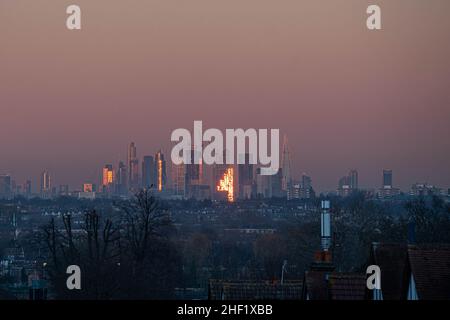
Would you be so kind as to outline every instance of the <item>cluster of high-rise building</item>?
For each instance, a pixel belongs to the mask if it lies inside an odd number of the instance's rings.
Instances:
[[[142,188],[153,188],[161,193],[166,190],[166,164],[162,150],[158,151],[154,156],[150,155],[143,155],[141,162],[138,157],[137,148],[133,141],[128,147],[126,164],[120,160],[116,168],[111,164],[105,164],[102,169],[102,174],[100,188],[98,188],[94,185],[84,184],[84,189],[88,189],[83,191],[85,197],[89,197],[94,196],[94,193],[110,196],[126,196]]]
[[[353,169],[351,170],[350,170],[349,174],[339,179],[337,193],[341,196],[347,196],[358,189],[358,174],[357,170]]]
[[[101,186],[98,190],[94,186],[92,191],[83,190],[81,196],[87,198],[92,197],[94,193],[111,196],[127,196],[142,188],[150,188],[164,197],[174,199],[187,199],[194,198],[200,200],[207,199],[233,201],[237,199],[247,199],[259,197],[279,197],[286,196],[288,190],[291,186],[289,175],[283,175],[282,168],[275,176],[262,176],[258,167],[251,163],[249,153],[238,155],[244,160],[242,164],[225,164],[204,165],[201,158],[196,155],[196,150],[191,150],[191,164],[173,164],[167,165],[164,154],[160,149],[155,155],[145,155],[140,158],[136,146],[133,142],[128,146],[126,166],[121,160],[115,170],[112,164],[106,164],[102,171]],[[196,164],[194,158],[201,159]]]
[[[29,180],[26,181],[22,184],[16,184],[16,182],[12,179],[10,175],[4,174],[0,174],[0,199],[4,198],[8,198],[7,199],[12,197],[16,194],[27,195],[31,196],[32,193],[31,188],[31,181]]]
[[[224,151],[224,159],[223,164],[204,165],[196,150],[191,150],[191,164],[166,164],[164,153],[160,150],[153,155],[145,154],[139,158],[136,144],[132,141],[127,147],[126,162],[120,160],[116,166],[110,163],[103,165],[98,185],[95,181],[89,181],[83,184],[79,190],[70,191],[68,185],[59,185],[59,190],[55,187],[50,173],[47,169],[41,173],[38,193],[33,195],[30,180],[21,185],[17,185],[10,175],[0,174],[0,198],[10,198],[18,195],[29,197],[37,195],[43,198],[51,198],[57,196],[76,196],[80,198],[93,199],[97,197],[128,197],[142,188],[151,189],[162,197],[173,199],[195,199],[202,200],[207,199],[227,201],[234,201],[238,199],[264,198],[311,199],[315,197],[311,176],[303,173],[299,180],[294,179],[291,174],[291,161],[287,138],[285,136],[282,151],[281,167],[275,175],[261,175],[261,169],[258,165],[252,164],[249,153],[237,155],[242,161],[238,161],[239,164],[226,164]],[[380,199],[388,199],[400,194],[400,190],[393,186],[393,170],[383,169],[381,187],[373,193]],[[358,173],[357,169],[351,169],[348,174],[339,179],[336,194],[345,197],[359,189]],[[442,194],[442,190],[426,183],[417,183],[412,186],[409,194],[415,196],[419,195]],[[197,164],[193,159],[200,159]]]
[[[352,168],[347,175],[340,178],[338,182],[338,187],[336,193],[340,196],[345,197],[360,189],[359,188],[358,170]],[[392,170],[388,169],[383,169],[382,176],[382,181],[381,186],[376,193],[377,198],[385,199],[390,198],[399,194],[401,191],[393,186],[393,174]]]

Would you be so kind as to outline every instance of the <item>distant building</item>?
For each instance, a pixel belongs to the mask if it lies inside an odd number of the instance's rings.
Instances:
[[[94,192],[94,188],[92,183],[84,183],[82,188],[83,192],[88,193]]]
[[[229,202],[234,202],[236,198],[235,170],[234,166],[229,166],[220,179],[216,188],[217,192],[222,192],[225,196],[226,194],[226,200]]]
[[[256,180],[256,197],[261,198],[273,198],[271,197],[282,198],[287,197],[287,190],[282,190],[283,171],[281,167],[276,174],[272,175],[261,175],[261,168],[257,168],[256,171],[255,182]]]
[[[401,192],[398,188],[394,188],[393,185],[393,170],[383,169],[383,173],[382,186],[379,190],[378,194],[379,198],[383,199],[387,199],[396,196]]]
[[[166,163],[164,157],[164,155],[160,149],[156,154],[155,157],[155,170],[156,186],[156,190],[159,192],[163,192],[161,191],[165,190],[166,184]]]
[[[245,155],[240,155],[243,159],[244,164],[237,164],[238,170],[238,188],[239,198],[244,199],[248,199],[252,197],[254,184],[254,165],[250,163],[255,159],[250,159],[250,154],[246,153]]]
[[[178,165],[172,164],[172,171],[171,169],[172,177],[172,189],[175,196],[178,196],[182,198],[185,198],[185,183],[186,173],[185,168],[186,168],[185,164],[180,164]]]
[[[192,185],[191,187],[190,185],[189,196],[189,197],[195,199],[200,200],[211,199],[211,193],[210,186],[208,185]]]
[[[59,195],[62,196],[69,196],[69,186],[67,185],[60,185],[59,188]]]
[[[256,196],[259,198],[272,198],[273,194],[273,186],[272,182],[273,176],[269,175],[261,175],[261,168],[257,168],[256,171]]]
[[[287,191],[282,189],[283,177],[283,170],[281,167],[276,174],[268,176],[270,177],[271,185],[272,197],[282,198],[286,197],[287,193]]]
[[[352,169],[347,176],[345,176],[339,179],[337,192],[339,196],[347,196],[358,189],[358,174],[357,170],[353,169]]]
[[[288,140],[286,135],[284,135],[283,143],[282,164],[281,169],[282,167],[282,172],[281,189],[282,191],[287,192],[290,187],[292,182],[291,171],[291,163],[290,154],[288,146]]]
[[[216,200],[225,201],[227,198],[226,192],[225,192],[218,190],[219,185],[220,187],[220,182],[224,175],[228,170],[228,169],[233,167],[234,166],[230,164],[226,164],[226,158],[227,150],[223,150],[223,157],[222,164],[216,163],[212,165],[212,177],[211,181],[212,199]]]
[[[152,185],[156,186],[155,179],[155,164],[153,156],[145,156],[143,157],[142,166],[142,187],[145,188],[149,189]]]
[[[127,159],[128,165],[128,186],[130,190],[134,190],[138,188],[139,186],[139,167],[138,169],[139,162],[137,156],[137,150],[134,142],[131,142],[128,149],[128,155]]]
[[[203,184],[203,178],[202,174],[203,172],[201,155],[200,151],[192,149],[190,151],[191,156],[190,163],[185,165],[185,193],[187,198],[196,198],[195,194],[198,190],[198,186]],[[199,160],[199,163],[195,163],[196,156]]]
[[[388,188],[392,188],[392,170],[383,169],[383,182],[382,186]]]
[[[104,193],[111,194],[114,192],[114,186],[115,178],[112,164],[107,164],[103,167],[102,174],[102,190]]]
[[[0,175],[0,198],[9,198],[11,195],[11,177],[8,175],[3,175]]]
[[[116,193],[120,195],[127,195],[128,193],[128,189],[127,185],[128,179],[127,168],[125,164],[121,161],[120,160],[118,167],[116,177]]]
[[[30,197],[32,193],[32,185],[31,180],[27,180],[24,184],[23,188],[23,192],[25,196]]]
[[[359,188],[358,181],[358,171],[355,169],[351,169],[349,173],[350,187],[352,190],[357,190]]]
[[[52,187],[51,176],[49,172],[45,170],[41,174],[40,187],[40,191],[41,197],[46,198],[47,198],[51,197],[52,193]]]
[[[441,193],[441,189],[427,183],[416,183],[411,186],[410,195],[413,196],[421,196],[440,195]]]
[[[303,173],[301,182],[297,183],[293,183],[291,187],[288,190],[287,198],[288,200],[299,199],[311,199],[315,197],[315,193],[312,187],[312,178]]]
[[[94,192],[79,192],[78,197],[79,199],[83,199],[94,200],[96,197],[96,193]]]

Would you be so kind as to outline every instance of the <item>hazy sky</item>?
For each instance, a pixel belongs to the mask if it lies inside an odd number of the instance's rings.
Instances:
[[[10,173],[19,184],[31,177],[36,188],[40,171],[47,169],[53,173],[57,184],[68,183],[75,187],[88,180],[96,180],[103,165],[125,159],[127,144],[135,140],[139,156],[153,154],[161,147],[170,156],[170,133],[177,128],[192,128],[193,120],[203,120],[204,127],[231,128],[278,128],[289,137],[295,176],[305,172],[312,176],[314,186],[319,190],[335,190],[338,178],[353,168],[358,168],[361,186],[380,186],[382,167],[394,169],[394,185],[407,189],[412,183],[426,181],[444,187],[450,187],[450,0],[370,0],[175,0],[94,0],[0,0],[0,173]],[[70,31],[65,28],[66,6],[77,3],[82,8],[82,31]],[[373,32],[365,28],[367,4],[379,4],[382,9],[382,30]]]

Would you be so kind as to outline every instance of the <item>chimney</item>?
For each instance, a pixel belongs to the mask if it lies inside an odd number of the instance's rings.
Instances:
[[[322,200],[321,203],[322,212],[321,213],[321,246],[322,252],[328,252],[331,246],[331,227],[330,206],[330,201],[328,200]]]
[[[321,201],[321,249],[316,252],[314,256],[314,260],[310,268],[311,271],[319,271],[327,273],[333,272],[335,268],[333,262],[331,248],[331,225],[330,204],[330,200]],[[325,279],[327,282],[327,276],[325,273]]]

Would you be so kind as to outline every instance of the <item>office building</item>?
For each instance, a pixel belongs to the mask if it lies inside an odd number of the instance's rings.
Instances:
[[[393,170],[383,169],[382,176],[382,186],[379,190],[378,194],[379,198],[384,199],[388,199],[393,197],[399,194],[400,192],[401,191],[397,188],[393,188]]]
[[[121,161],[120,160],[118,167],[116,177],[116,190],[117,194],[122,195],[127,195],[128,193],[128,179],[127,168],[125,164]]]
[[[9,198],[11,195],[11,177],[8,175],[3,174],[1,175],[0,176],[0,198]]]
[[[282,167],[282,182],[281,189],[286,192],[287,192],[290,187],[292,182],[291,179],[292,179],[291,174],[291,163],[290,154],[288,146],[288,140],[286,135],[284,135],[283,142],[282,164],[281,169]]]
[[[348,175],[345,176],[340,178],[338,184],[337,194],[344,197],[349,195],[355,191],[358,190],[358,171],[354,169],[353,169],[349,171]]]
[[[239,198],[243,199],[247,199],[251,198],[253,194],[254,182],[254,165],[250,163],[254,160],[250,158],[252,157],[247,153],[244,155],[239,155],[239,157],[243,157],[244,164],[237,164],[238,170],[238,190]]]
[[[142,187],[148,189],[152,187],[152,186],[156,187],[155,174],[155,164],[153,156],[144,156],[142,162]]]
[[[137,156],[137,150],[134,142],[131,142],[128,149],[127,163],[128,165],[128,186],[130,190],[137,190],[139,187],[139,167],[138,169],[139,162]]]
[[[105,193],[112,194],[114,191],[114,185],[115,179],[114,174],[113,167],[111,164],[107,164],[103,167],[102,174],[102,191]]]
[[[46,198],[47,198],[51,197],[52,193],[52,184],[51,177],[50,173],[46,170],[41,173],[40,186],[40,191],[41,197]]]
[[[161,191],[165,190],[166,184],[166,163],[164,157],[164,155],[160,149],[156,154],[155,157],[155,170],[156,186],[156,190],[159,192],[163,192]]]

